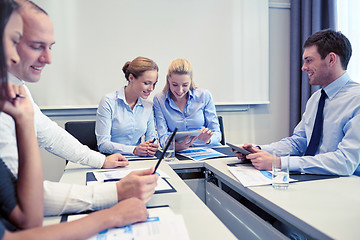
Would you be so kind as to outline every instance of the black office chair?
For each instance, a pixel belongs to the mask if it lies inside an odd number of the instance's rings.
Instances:
[[[87,146],[91,149],[95,151],[98,151],[97,142],[95,132],[95,121],[70,121],[65,123],[65,130],[69,132],[74,137],[79,140],[79,142]]]
[[[219,125],[221,134],[221,139],[220,143],[223,145],[225,145],[225,136],[224,127],[223,120],[222,116],[218,116]]]

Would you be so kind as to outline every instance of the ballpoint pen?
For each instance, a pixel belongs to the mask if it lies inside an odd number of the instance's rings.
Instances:
[[[16,94],[14,98],[10,98],[9,100],[14,101],[18,98],[26,98],[26,96],[20,94]]]

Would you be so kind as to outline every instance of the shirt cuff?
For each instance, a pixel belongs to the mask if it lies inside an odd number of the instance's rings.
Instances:
[[[94,187],[93,196],[94,201],[93,208],[94,210],[98,210],[112,207],[113,206],[118,203],[118,199],[117,192],[116,182],[107,182],[109,183],[94,184],[93,187]]]
[[[124,149],[123,153],[126,154],[133,154],[134,150],[136,147],[137,146],[125,146]]]
[[[293,171],[302,172],[304,171],[301,169],[301,162],[300,157],[296,156],[292,157],[290,155],[289,160],[289,171]]]

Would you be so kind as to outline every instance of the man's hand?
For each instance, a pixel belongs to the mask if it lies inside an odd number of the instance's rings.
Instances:
[[[247,143],[242,146],[239,146],[239,147],[244,149],[252,153],[254,153],[256,148],[257,149],[259,150],[256,146],[255,149],[251,143]],[[243,161],[247,160],[249,158],[245,157],[247,156],[239,152],[235,152],[235,154],[238,158],[239,159]],[[233,149],[232,150],[233,152]]]
[[[263,170],[270,171],[272,170],[272,161],[273,157],[272,154],[269,153],[265,151],[259,150],[257,147],[253,148],[255,152],[247,155],[247,159],[249,159],[252,163],[255,168],[259,170]],[[280,163],[280,158],[278,160]]]
[[[103,165],[102,168],[111,168],[124,167],[128,165],[129,165],[129,163],[127,159],[122,155],[120,153],[116,153],[111,155],[110,155],[106,157]]]
[[[153,195],[155,191],[155,187],[157,186],[158,175],[153,173],[155,168],[151,167],[153,168],[142,170],[132,172],[122,179],[116,183],[118,195],[118,201],[128,198],[135,197],[141,200],[146,203],[150,200]]]
[[[247,143],[240,147],[251,152],[251,154],[245,155],[241,153],[237,152],[234,154],[239,158],[237,159],[243,160],[243,161],[247,159],[251,161],[253,165],[256,169],[261,170],[271,171],[272,169],[272,163],[273,155],[265,151],[260,150],[258,147],[254,147],[251,143]],[[277,159],[278,164],[280,165],[280,159],[281,158]]]

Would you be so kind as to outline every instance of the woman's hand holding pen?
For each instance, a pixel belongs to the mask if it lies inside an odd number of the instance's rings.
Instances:
[[[133,150],[134,155],[141,156],[154,156],[156,152],[158,149],[159,145],[155,143],[154,139],[141,143],[136,147],[135,146],[134,152]]]
[[[153,139],[146,142],[148,142],[148,148],[147,152],[149,156],[154,156],[157,151],[159,147],[159,146],[156,142],[156,138]]]
[[[29,99],[23,86],[14,85],[9,83],[8,86],[8,100],[6,100],[0,101],[0,110],[8,114],[13,117],[15,121],[22,120],[22,119],[26,121],[29,120],[33,119],[33,113],[34,115],[33,107]]]

